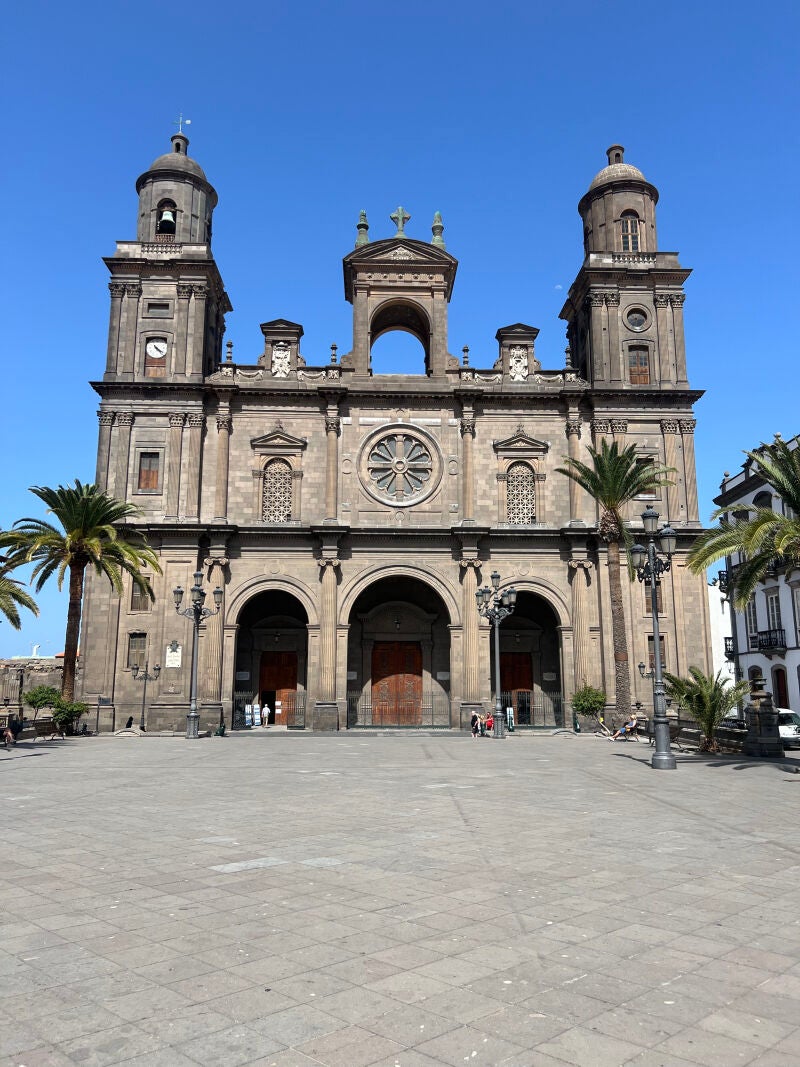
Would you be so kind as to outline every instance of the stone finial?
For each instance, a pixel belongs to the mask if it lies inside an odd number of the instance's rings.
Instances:
[[[357,237],[355,247],[359,247],[368,244],[369,242],[368,234],[369,226],[367,218],[367,212],[361,209],[357,226]]]
[[[410,221],[411,217],[408,213],[406,213],[403,207],[399,206],[396,211],[390,215],[390,220],[396,223],[397,229],[396,236],[405,237],[404,226],[407,221]]]
[[[231,364],[233,355],[233,342],[229,340],[226,344],[226,362]]]
[[[338,346],[334,343],[330,345],[330,361],[334,366],[337,362],[337,358]]]
[[[572,369],[572,356],[571,347],[568,343],[564,351],[565,353],[565,368],[569,370]]]
[[[470,350],[468,345],[464,345],[462,349],[463,359],[463,367],[469,367],[469,352]]]
[[[446,246],[442,236],[444,228],[441,213],[437,210],[434,215],[433,222],[431,227],[433,236],[431,244],[445,250]]]

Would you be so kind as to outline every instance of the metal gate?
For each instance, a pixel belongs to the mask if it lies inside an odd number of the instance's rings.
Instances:
[[[347,694],[347,728],[405,728],[450,729],[450,701],[446,694],[424,696],[418,701],[396,701],[390,704],[383,702],[373,704],[368,695],[359,692]]]
[[[300,692],[284,693],[281,703],[281,715],[275,717],[276,724],[286,726],[290,729],[305,729],[306,692]],[[250,728],[246,721],[245,705],[252,705],[254,701],[252,690],[234,692],[234,698],[231,727],[232,730],[241,730]]]
[[[545,691],[516,690],[501,693],[502,706],[504,710],[509,707],[513,707],[515,726],[519,728],[542,729],[552,729],[564,727],[563,698],[560,691]]]

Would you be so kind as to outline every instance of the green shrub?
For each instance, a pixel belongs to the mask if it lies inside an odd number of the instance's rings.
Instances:
[[[56,688],[51,686],[39,685],[23,695],[23,701],[37,713],[44,708],[55,708],[59,705],[61,700],[60,691]]]
[[[606,695],[603,690],[585,684],[573,694],[572,705],[574,714],[597,719],[602,713],[606,704]]]

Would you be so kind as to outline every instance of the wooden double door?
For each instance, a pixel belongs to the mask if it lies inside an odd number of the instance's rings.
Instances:
[[[517,725],[532,725],[532,710],[531,705],[533,685],[533,675],[531,655],[527,652],[501,652],[500,660],[501,684],[504,700],[509,700],[514,710],[514,717]]]
[[[293,726],[296,708],[298,673],[298,655],[296,651],[276,651],[262,653],[260,665],[259,700],[262,707],[262,715],[265,723],[283,726]],[[276,715],[276,705],[279,701],[281,714]]]
[[[420,642],[396,641],[376,641],[373,646],[372,657],[372,720],[374,725],[395,726],[416,726],[422,723],[422,650]]]

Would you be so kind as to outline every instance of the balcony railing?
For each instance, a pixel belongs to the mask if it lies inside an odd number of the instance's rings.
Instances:
[[[733,636],[724,638],[725,652],[725,657],[731,661],[735,656],[734,647]]]
[[[785,630],[782,628],[758,631],[757,638],[757,645],[758,651],[767,653],[780,651],[782,652],[786,651]]]

